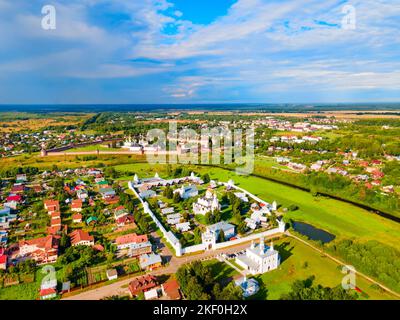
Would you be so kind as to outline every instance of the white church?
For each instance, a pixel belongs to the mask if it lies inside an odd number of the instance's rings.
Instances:
[[[197,202],[193,203],[193,210],[194,214],[198,214],[205,215],[209,212],[213,212],[221,210],[221,206],[217,197],[215,193],[210,189],[209,188],[206,192],[205,196],[197,199]]]
[[[245,254],[240,255],[236,258],[235,262],[246,270],[248,270],[252,275],[261,274],[272,270],[277,269],[280,264],[280,258],[279,251],[275,250],[272,243],[270,247],[266,246],[265,247],[264,238],[261,238],[259,244],[257,244],[253,241],[250,248],[247,249]]]

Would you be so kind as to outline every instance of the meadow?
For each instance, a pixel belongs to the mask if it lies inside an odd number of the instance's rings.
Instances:
[[[274,300],[279,299],[282,295],[291,291],[291,284],[296,280],[304,280],[311,276],[315,276],[314,284],[320,284],[323,286],[333,287],[340,286],[343,278],[346,275],[342,273],[342,268],[337,264],[325,256],[319,254],[311,248],[296,240],[291,238],[284,238],[274,242],[274,247],[280,252],[282,261],[280,267],[276,270],[271,271],[262,275],[254,276],[261,285],[260,291],[250,299],[263,300]],[[367,294],[369,299],[375,300],[386,299],[384,300],[397,299],[393,295],[373,286],[373,284],[361,277],[356,276],[356,285],[363,293]],[[366,297],[359,296],[364,300]]]

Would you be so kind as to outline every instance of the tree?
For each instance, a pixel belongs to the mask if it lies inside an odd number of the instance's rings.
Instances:
[[[173,199],[174,194],[172,188],[169,186],[168,186],[164,189],[163,193],[163,197],[164,196],[169,199]]]
[[[196,244],[200,244],[202,241],[202,234],[200,228],[196,227],[193,232],[194,234],[194,241]]]
[[[313,285],[314,278],[316,277],[312,276],[304,280],[296,280],[292,285],[291,289],[292,291],[287,294],[282,295],[280,299],[283,300],[355,300],[357,297],[357,295],[345,290],[340,286],[332,288],[328,287],[324,287],[321,285]]]
[[[230,283],[226,286],[222,289],[221,290],[221,285],[218,283],[214,286],[212,294],[214,299],[217,300],[242,300],[243,298],[243,292],[241,288],[237,286],[236,287],[232,281],[231,283]]]
[[[67,234],[65,233],[63,233],[60,240],[60,249],[61,253],[65,252],[65,251],[70,245],[70,240]]]
[[[177,192],[173,194],[173,201],[174,203],[178,203],[181,202],[182,199],[181,198],[180,194]]]
[[[220,229],[218,238],[219,242],[225,242],[225,234],[223,230],[221,230]]]
[[[210,177],[208,173],[204,174],[202,177],[202,181],[203,179],[204,183],[209,183],[210,181]]]
[[[247,229],[246,223],[243,221],[242,221],[238,224],[237,229],[238,233],[242,235],[246,233]]]

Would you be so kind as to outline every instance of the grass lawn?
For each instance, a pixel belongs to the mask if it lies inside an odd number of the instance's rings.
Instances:
[[[39,299],[39,294],[40,286],[42,279],[46,275],[42,273],[42,268],[40,267],[36,272],[35,281],[30,283],[23,283],[16,285],[14,285],[0,289],[0,300],[35,300]]]
[[[341,284],[342,279],[345,275],[341,273],[341,268],[334,262],[326,257],[322,256],[311,248],[291,238],[285,238],[274,243],[274,247],[280,252],[282,261],[281,266],[276,270],[255,277],[259,282],[261,286],[260,291],[251,299],[268,299],[272,300],[279,299],[283,293],[287,293],[291,291],[291,284],[296,280],[300,280],[305,279],[312,275],[315,276],[314,284],[320,284],[324,286],[334,287]],[[372,284],[363,278],[357,276],[355,285],[368,295],[370,299],[397,299],[390,294],[371,287]],[[307,261],[307,266],[304,265]]]
[[[124,151],[124,149],[118,148],[110,148],[103,146],[99,144],[100,145],[90,145],[82,147],[74,148],[68,150],[65,152],[82,152],[95,151],[99,150],[100,151]]]
[[[213,276],[216,281],[220,281],[228,278],[232,278],[240,274],[234,269],[228,265],[224,262],[221,262],[215,259],[214,259],[207,261],[203,262],[204,265],[207,266],[211,267],[211,269]]]
[[[15,285],[0,289],[0,300],[35,300],[39,298],[39,290],[40,286],[35,282],[30,283]]]

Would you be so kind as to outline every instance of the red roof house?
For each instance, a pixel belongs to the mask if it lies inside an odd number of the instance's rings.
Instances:
[[[181,298],[180,292],[179,291],[180,287],[178,281],[174,279],[170,279],[162,285],[162,291],[165,296],[172,300],[180,300]]]
[[[81,199],[76,199],[72,201],[71,206],[71,211],[76,212],[81,212],[82,210],[82,206],[83,204]]]
[[[74,230],[70,235],[71,241],[71,245],[73,246],[82,245],[93,246],[94,244],[94,237],[89,235],[89,233],[82,230]]]
[[[11,195],[9,196],[8,196],[6,200],[8,201],[6,202],[10,202],[14,201],[19,203],[23,200],[22,199],[21,195]]]
[[[78,213],[76,215],[75,213],[72,217],[73,222],[76,223],[81,223],[82,221],[82,215]]]
[[[141,293],[149,290],[157,286],[157,282],[156,278],[152,275],[148,274],[134,279],[134,280],[130,282],[129,287],[130,294],[134,297]]]

